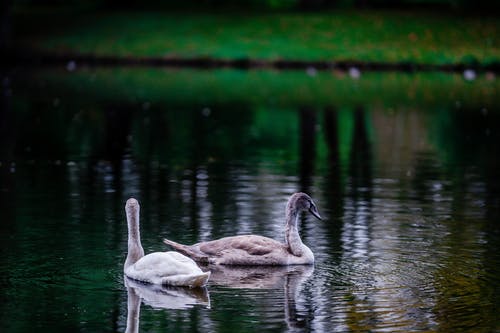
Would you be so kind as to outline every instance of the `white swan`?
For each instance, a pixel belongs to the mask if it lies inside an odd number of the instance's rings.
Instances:
[[[307,246],[303,244],[299,235],[297,226],[300,212],[307,211],[317,218],[321,218],[313,201],[306,193],[295,193],[289,198],[286,208],[285,243],[279,242],[273,239],[257,235],[246,235],[227,237],[216,240],[198,243],[190,246],[181,244],[165,239],[164,242],[184,254],[199,262],[206,263],[226,265],[287,265],[310,264],[314,264],[314,257],[313,253]]]
[[[144,256],[144,251],[141,244],[139,226],[139,215],[140,207],[138,201],[131,197],[126,203],[125,208],[128,225],[128,252],[124,267],[124,272],[127,277],[139,281],[153,284],[179,286],[200,287],[206,284],[210,276],[210,272],[203,272],[193,260],[179,253],[173,251],[165,252],[156,252]]]

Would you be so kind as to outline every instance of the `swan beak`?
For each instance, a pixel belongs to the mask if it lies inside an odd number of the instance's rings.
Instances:
[[[317,210],[316,206],[313,204],[312,204],[309,210],[310,213],[315,217],[320,220],[322,220],[322,219],[318,211]]]

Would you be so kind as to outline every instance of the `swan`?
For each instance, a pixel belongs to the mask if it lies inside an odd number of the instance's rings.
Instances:
[[[126,203],[125,208],[128,226],[128,251],[126,260],[124,266],[124,273],[128,278],[146,283],[161,285],[200,287],[206,284],[210,276],[210,272],[203,272],[193,260],[177,252],[172,251],[166,252],[155,252],[145,256],[144,251],[141,244],[139,226],[139,215],[140,207],[138,201],[133,198],[129,198]]]
[[[190,246],[177,243],[164,238],[164,242],[180,252],[199,262],[204,263],[226,265],[289,265],[314,264],[314,257],[313,253],[307,246],[303,244],[298,232],[297,225],[301,211],[307,211],[317,218],[321,219],[316,206],[313,201],[307,194],[299,192],[294,194],[290,197],[286,206],[285,243],[279,242],[273,239],[257,235],[244,235],[227,237],[216,240],[198,243]]]

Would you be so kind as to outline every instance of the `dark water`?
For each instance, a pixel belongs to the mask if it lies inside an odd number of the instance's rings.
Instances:
[[[497,100],[498,84],[495,78],[466,82],[459,76],[372,74],[357,80],[323,73],[312,79],[303,73],[190,72],[136,69],[88,70],[75,74],[49,69],[40,71],[7,73],[3,78],[1,126],[0,187],[0,309],[3,332],[50,331],[114,332],[137,326],[142,332],[284,332],[301,331],[324,332],[500,332],[500,112]],[[289,194],[302,190],[312,195],[324,220],[303,217],[301,228],[302,240],[315,252],[315,266],[259,269],[214,268],[207,290],[155,289],[124,282],[122,271],[126,250],[125,200],[133,195],[140,201],[142,238],[146,252],[163,250],[162,238],[188,243],[236,234],[255,233],[282,240],[284,207]]]

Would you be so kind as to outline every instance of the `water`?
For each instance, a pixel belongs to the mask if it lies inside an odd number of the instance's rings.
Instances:
[[[2,212],[0,243],[0,310],[4,332],[41,331],[116,332],[137,326],[142,332],[260,332],[264,331],[359,332],[408,332],[412,331],[479,332],[500,332],[500,225],[499,113],[496,97],[498,83],[480,79],[470,84],[459,76],[368,74],[358,81],[321,72],[310,82],[306,73],[240,72],[236,71],[200,72],[134,69],[94,69],[68,74],[54,68],[37,71],[17,72],[4,77],[1,122],[0,208]],[[255,233],[278,239],[283,237],[284,206],[290,193],[303,190],[313,197],[324,220],[304,217],[301,222],[301,237],[316,255],[315,267],[261,268],[215,268],[207,290],[157,289],[124,281],[122,267],[126,254],[125,200],[133,195],[140,201],[143,245],[147,252],[163,250],[162,238],[188,243],[236,234]],[[256,90],[255,94],[238,90],[231,81]],[[280,91],[280,80],[289,86]]]

